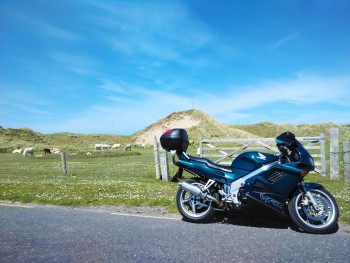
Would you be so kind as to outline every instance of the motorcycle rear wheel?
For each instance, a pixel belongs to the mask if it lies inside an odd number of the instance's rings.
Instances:
[[[305,193],[300,193],[292,198],[288,204],[288,208],[289,214],[293,222],[302,230],[309,233],[318,234],[325,234],[334,232],[337,229],[338,225],[339,210],[335,199],[330,192],[322,188],[323,189],[314,189],[310,190],[311,193],[317,204],[318,209],[316,211],[310,202],[306,202],[306,197]]]
[[[214,212],[213,207],[213,202],[209,200],[204,200],[199,197],[192,194],[184,190],[180,187],[177,192],[176,199],[178,210],[183,217],[186,221],[198,223],[208,221],[212,216]],[[201,189],[203,189],[205,185],[204,183],[191,179],[185,181]]]

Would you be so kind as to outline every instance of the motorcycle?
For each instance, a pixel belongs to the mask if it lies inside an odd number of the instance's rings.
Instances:
[[[161,146],[172,154],[173,164],[179,168],[177,174],[181,177],[184,170],[195,177],[179,183],[179,188],[176,195],[176,202],[178,210],[185,220],[192,222],[205,222],[212,218],[216,211],[223,211],[229,213],[240,211],[251,203],[258,202],[285,216],[289,216],[294,224],[301,230],[309,233],[320,234],[332,233],[338,228],[339,209],[335,198],[320,184],[312,182],[305,182],[304,177],[315,168],[314,160],[309,153],[291,132],[284,132],[275,139],[279,152],[273,154],[256,151],[243,152],[234,159],[230,165],[220,165],[206,158],[195,157],[186,153],[189,143],[187,131],[183,129],[171,129],[162,134],[160,138]]]

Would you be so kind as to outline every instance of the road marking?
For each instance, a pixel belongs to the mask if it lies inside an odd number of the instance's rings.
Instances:
[[[34,206],[24,205],[17,204],[19,205],[15,204],[1,204],[0,202],[0,206],[16,207],[25,208],[34,208]]]
[[[149,218],[158,219],[175,220],[182,220],[178,218],[161,217],[157,216],[153,216],[141,215],[133,214],[117,213],[110,213],[113,215],[125,216],[134,217]]]

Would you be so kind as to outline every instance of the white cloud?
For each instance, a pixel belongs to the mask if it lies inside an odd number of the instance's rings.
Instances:
[[[51,116],[52,114],[51,112],[44,110],[41,109],[37,107],[37,108],[23,104],[13,104],[10,106],[17,107],[20,111],[24,111],[24,112],[36,115],[42,115]]]
[[[341,105],[349,105],[350,97],[350,77],[346,76],[334,77],[325,77],[313,75],[307,75],[301,74],[293,79],[280,80],[276,81],[268,81],[251,86],[243,87],[233,87],[231,91],[226,91],[225,94],[204,94],[200,100],[202,102],[201,107],[205,110],[214,114],[222,114],[226,112],[241,112],[247,109],[255,108],[277,102],[282,102],[284,101],[297,104],[306,104],[321,103]]]
[[[349,106],[346,102],[350,101],[350,78],[345,76],[329,78],[312,75],[311,76],[301,74],[293,79],[266,82],[246,87],[236,87],[229,91],[218,93],[204,94],[200,91],[190,96],[171,92],[152,90],[145,88],[127,86],[127,93],[120,94],[118,89],[108,89],[116,92],[106,96],[105,104],[92,105],[81,114],[64,121],[58,122],[46,132],[65,131],[88,133],[111,133],[113,128],[115,133],[130,134],[141,130],[155,122],[173,112],[191,109],[191,102],[195,100],[195,107],[200,109],[221,121],[227,123],[254,123],[258,120],[269,121],[298,123],[305,122],[320,122],[331,121],[341,123],[348,122],[350,113],[345,112],[334,117],[328,105]],[[288,119],[283,119],[288,108],[284,108],[280,113],[272,107],[276,104],[294,105],[293,112],[288,114]],[[311,107],[314,103],[324,105],[324,109],[315,111]],[[306,112],[294,109],[306,109]],[[310,104],[310,110],[306,107]]]
[[[205,25],[193,17],[180,3],[168,2],[162,4],[162,2],[153,3],[147,2],[143,2],[136,5],[132,4],[119,4],[117,3],[112,6],[105,4],[96,5],[103,10],[103,17],[98,17],[93,21],[96,21],[108,31],[104,38],[114,49],[123,54],[128,55],[136,55],[140,54],[153,57],[160,59],[178,59],[182,58],[184,53],[190,52],[206,45],[210,42],[212,38],[210,32]]]
[[[279,48],[289,42],[298,37],[301,33],[301,31],[294,33],[286,36],[280,39],[271,45],[270,51],[272,51]]]
[[[99,86],[102,90],[109,91],[115,93],[124,93],[126,92],[125,88],[118,84],[114,84],[116,83],[110,80],[105,79],[101,81],[104,83],[100,86]]]
[[[33,14],[28,13],[24,11],[20,8],[12,9],[5,6],[1,6],[3,12],[0,14],[12,19],[17,20],[21,26],[28,28],[28,32],[33,32],[38,33],[42,36],[46,36],[64,40],[73,41],[79,40],[80,36],[77,34],[59,26],[57,26],[44,20],[45,19],[34,18]]]
[[[51,37],[58,38],[66,40],[74,41],[79,40],[79,37],[75,34],[59,27],[55,26],[43,21],[36,20],[32,20],[33,25],[32,29],[34,29],[41,33]]]
[[[60,52],[53,52],[51,58],[56,61],[62,65],[64,69],[68,69],[75,73],[79,74],[80,75],[96,75],[96,73],[93,69],[94,65],[95,64],[93,59],[89,57],[85,56],[73,55],[68,53]]]
[[[138,93],[138,98],[128,97],[109,96],[105,104],[100,104],[92,106],[83,113],[78,116],[74,116],[70,119],[57,122],[49,127],[41,127],[51,130],[45,132],[63,131],[67,131],[87,133],[110,133],[112,124],[116,133],[125,134],[131,134],[140,130],[159,120],[172,112],[189,109],[191,101],[187,98],[170,93],[159,91],[152,91],[145,89],[136,88],[130,91],[130,94],[134,93]]]

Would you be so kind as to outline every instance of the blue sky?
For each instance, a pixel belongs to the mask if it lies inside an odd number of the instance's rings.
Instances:
[[[253,0],[211,1],[207,0],[161,1],[80,1],[0,0],[0,125],[6,128],[16,128],[27,127],[42,133],[67,132],[90,133],[113,133],[129,135],[142,129],[173,112],[195,108],[203,111],[224,123],[237,124],[252,124],[266,121],[295,124],[325,122],[344,124],[350,122],[350,4],[349,0],[329,1],[286,1]]]

